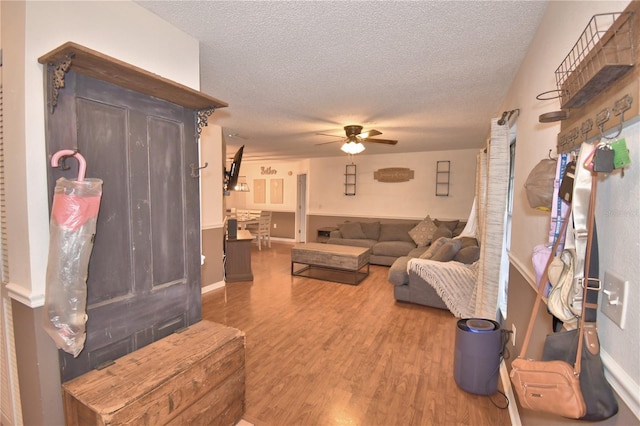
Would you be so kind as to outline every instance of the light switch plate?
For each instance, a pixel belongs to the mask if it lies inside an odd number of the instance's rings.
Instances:
[[[601,307],[601,311],[622,329],[624,329],[626,316],[627,300],[627,292],[628,282],[614,274],[608,271],[606,271],[604,275],[604,279],[602,291]]]

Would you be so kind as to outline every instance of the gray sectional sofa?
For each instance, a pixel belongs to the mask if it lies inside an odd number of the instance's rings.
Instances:
[[[480,250],[476,238],[458,237],[451,238],[443,237],[435,241],[425,250],[417,256],[408,255],[398,258],[391,266],[388,273],[388,280],[394,287],[394,296],[397,301],[408,302],[444,309],[449,309],[439,296],[434,288],[416,273],[408,270],[409,261],[413,258],[422,258],[440,262],[455,261],[468,265],[478,261]]]
[[[370,257],[370,264],[389,266],[399,257],[408,255],[411,251],[417,248],[416,244],[409,235],[409,231],[416,226],[417,222],[405,223],[356,222],[349,222],[339,225],[339,229],[331,232],[327,244],[335,244],[370,248],[371,252]]]
[[[392,266],[397,259],[405,256],[418,257],[426,250],[432,238],[443,236],[451,237],[460,234],[467,222],[457,220],[447,221],[433,220],[434,227],[422,230],[420,226],[428,217],[421,221],[414,221],[398,223],[370,222],[348,222],[338,225],[338,230],[331,231],[328,242],[326,243],[371,248],[370,260],[371,264],[387,266]]]
[[[480,248],[477,239],[467,235],[461,235],[465,229],[466,221],[452,220],[444,221],[427,217],[423,221],[396,223],[366,222],[346,222],[338,226],[338,230],[331,231],[327,243],[371,248],[370,263],[389,267],[388,278],[394,289],[394,296],[397,301],[414,303],[446,310],[447,306],[434,288],[416,273],[408,270],[409,261],[413,258],[428,259],[436,268],[441,262],[458,261],[460,268],[467,268],[479,259]],[[451,263],[444,268],[438,268],[438,270],[450,269],[459,270],[457,266]]]

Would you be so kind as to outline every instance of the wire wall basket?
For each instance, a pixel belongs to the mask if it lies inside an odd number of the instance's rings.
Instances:
[[[562,108],[578,108],[582,106],[620,77],[633,68],[635,60],[632,32],[633,12],[619,12],[594,15],[572,49],[555,72],[557,88],[559,92]]]

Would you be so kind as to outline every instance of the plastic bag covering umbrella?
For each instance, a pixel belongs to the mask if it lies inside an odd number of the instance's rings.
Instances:
[[[53,339],[57,347],[77,357],[82,350],[86,339],[86,325],[87,317],[86,310],[88,265],[93,246],[93,241],[96,230],[96,223],[102,192],[102,179],[84,179],[86,163],[82,155],[72,150],[62,150],[55,153],[51,160],[51,166],[57,167],[61,157],[74,156],[79,162],[78,180],[70,180],[61,178],[56,181],[50,223],[50,240],[46,280],[44,319],[44,328]]]

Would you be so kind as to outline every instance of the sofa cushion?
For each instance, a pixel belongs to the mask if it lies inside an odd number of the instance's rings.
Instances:
[[[479,246],[478,240],[476,238],[472,237],[458,237],[458,238],[461,242],[461,249],[472,246]]]
[[[452,233],[450,229],[445,225],[440,225],[436,231],[435,231],[433,236],[432,239],[432,244],[436,241],[441,238],[445,238],[449,239],[452,237]]]
[[[459,222],[456,227],[452,230],[452,236],[455,237],[461,235],[461,234],[466,226],[467,222],[465,221],[459,221]]]
[[[380,228],[380,232],[379,241],[406,241],[415,244],[409,233],[410,230],[415,227],[416,223],[381,223]]]
[[[371,252],[373,255],[390,256],[397,257],[402,256],[406,256],[411,250],[415,248],[415,244],[413,242],[401,241],[382,241],[375,244],[372,248]]]
[[[453,232],[458,225],[460,221],[458,220],[444,221],[436,219],[435,218],[434,223],[439,227],[443,225],[446,226],[449,230]]]
[[[407,256],[408,256],[411,258],[417,258],[421,256],[430,246],[427,246],[423,247],[417,247],[413,249],[409,252]]]
[[[433,255],[430,260],[434,261],[447,262],[453,260],[456,255],[459,251],[461,246],[461,241],[452,239],[444,243]]]
[[[393,285],[398,286],[407,284],[409,281],[409,275],[407,269],[408,263],[411,257],[407,256],[402,256],[396,259],[389,269],[388,274],[388,279]]]
[[[361,227],[367,239],[376,240],[378,240],[380,235],[380,222],[372,222],[368,223],[364,222],[361,222]]]
[[[374,240],[364,239],[353,239],[337,238],[335,239],[331,238],[326,242],[329,244],[343,245],[360,247],[371,248],[378,242]]]
[[[367,238],[362,229],[360,222],[347,222],[340,225],[339,228],[343,238],[350,239],[363,239]]]
[[[450,238],[443,237],[436,240],[435,240],[423,254],[419,256],[422,259],[431,259],[431,258],[440,248],[443,245],[447,242],[451,240]]]
[[[437,227],[430,217],[428,216],[409,231],[409,234],[418,247],[423,247],[428,245],[431,241],[434,233],[437,229]]]
[[[466,264],[471,264],[479,260],[480,254],[480,246],[469,246],[467,247],[461,248],[455,256],[453,260]]]

